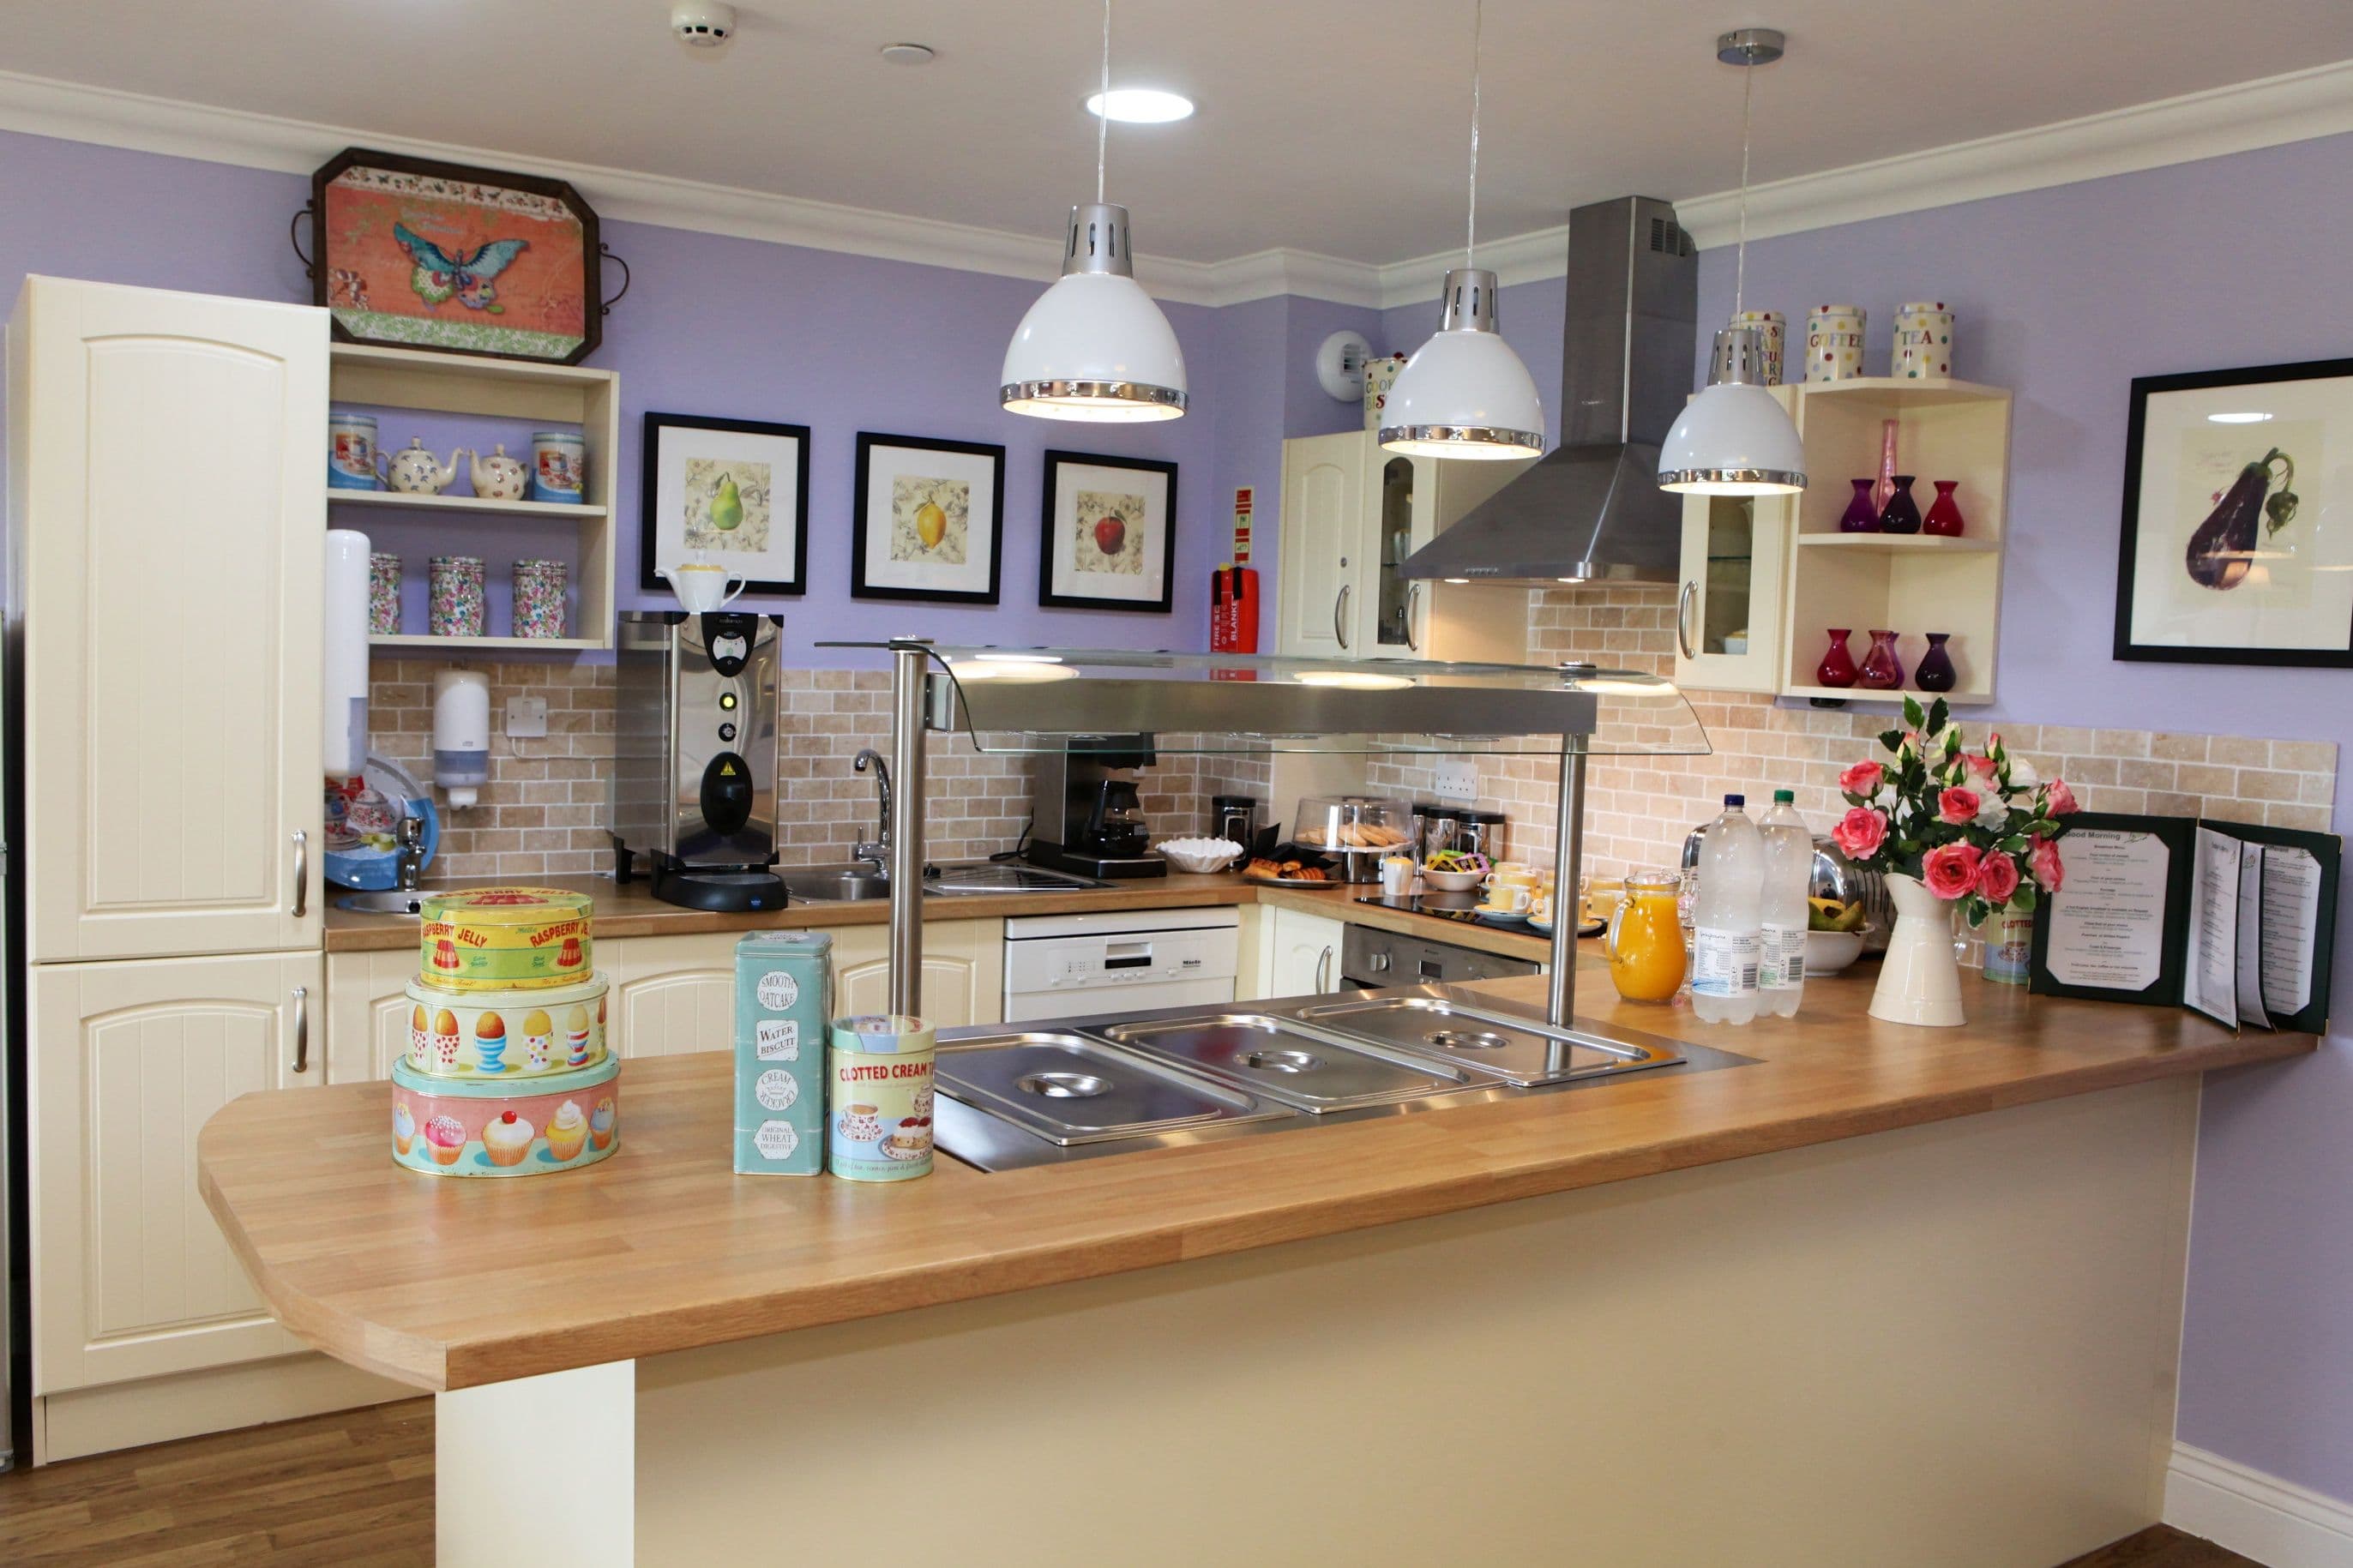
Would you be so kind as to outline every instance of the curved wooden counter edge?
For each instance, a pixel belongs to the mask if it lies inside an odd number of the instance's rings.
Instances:
[[[1025,1171],[984,1174],[944,1158],[929,1180],[875,1187],[820,1179],[737,1177],[731,1173],[732,1058],[720,1051],[629,1061],[621,1151],[577,1174],[519,1181],[431,1179],[390,1161],[385,1084],[250,1093],[218,1112],[199,1134],[199,1184],[206,1200],[272,1310],[304,1342],[355,1365],[429,1389],[458,1388],[1208,1257],[1829,1142],[2173,1076],[2310,1053],[2312,1036],[2232,1035],[2180,1011],[2037,998],[1968,978],[1969,1028],[1915,1030],[1867,1019],[1867,984],[1816,982],[1803,1016],[1734,1029],[1599,997],[1584,1014],[1757,1058],[1744,1067],[1682,1075],[1669,1069],[1551,1094]],[[1540,981],[1493,982],[1532,995]]]

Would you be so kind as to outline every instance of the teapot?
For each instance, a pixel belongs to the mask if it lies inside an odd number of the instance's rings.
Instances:
[[[458,458],[467,454],[464,447],[454,450],[447,465],[438,464],[419,437],[413,437],[409,447],[396,453],[378,452],[377,457],[390,488],[395,491],[437,495],[452,483],[458,476]]]
[[[471,454],[470,480],[476,496],[485,500],[521,500],[523,497],[530,467],[522,460],[507,455],[501,443],[496,447],[494,454],[487,458],[476,451]]]

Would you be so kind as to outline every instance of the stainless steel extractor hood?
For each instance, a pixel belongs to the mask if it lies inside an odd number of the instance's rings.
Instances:
[[[1581,207],[1570,213],[1563,357],[1562,444],[1405,561],[1407,578],[1546,584],[1567,579],[1668,583],[1678,579],[1682,498],[1657,488],[1659,448],[1692,390],[1694,366],[1697,260],[1691,242],[1666,201],[1628,196]]]

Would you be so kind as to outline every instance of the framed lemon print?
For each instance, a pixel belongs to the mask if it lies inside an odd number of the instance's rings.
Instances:
[[[659,594],[669,587],[658,570],[699,558],[747,581],[746,593],[798,595],[805,591],[808,521],[809,429],[801,426],[649,412],[644,417],[640,525],[640,587]]]
[[[992,605],[998,603],[1005,448],[998,445],[862,433],[858,436],[853,512],[852,590],[853,597]]]

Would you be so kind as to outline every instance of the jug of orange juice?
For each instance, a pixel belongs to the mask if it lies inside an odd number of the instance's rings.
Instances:
[[[1674,997],[1684,978],[1686,957],[1677,908],[1680,877],[1672,868],[1647,868],[1631,871],[1626,879],[1625,895],[1610,921],[1606,947],[1611,975],[1620,995],[1630,1000],[1664,1002]]]

